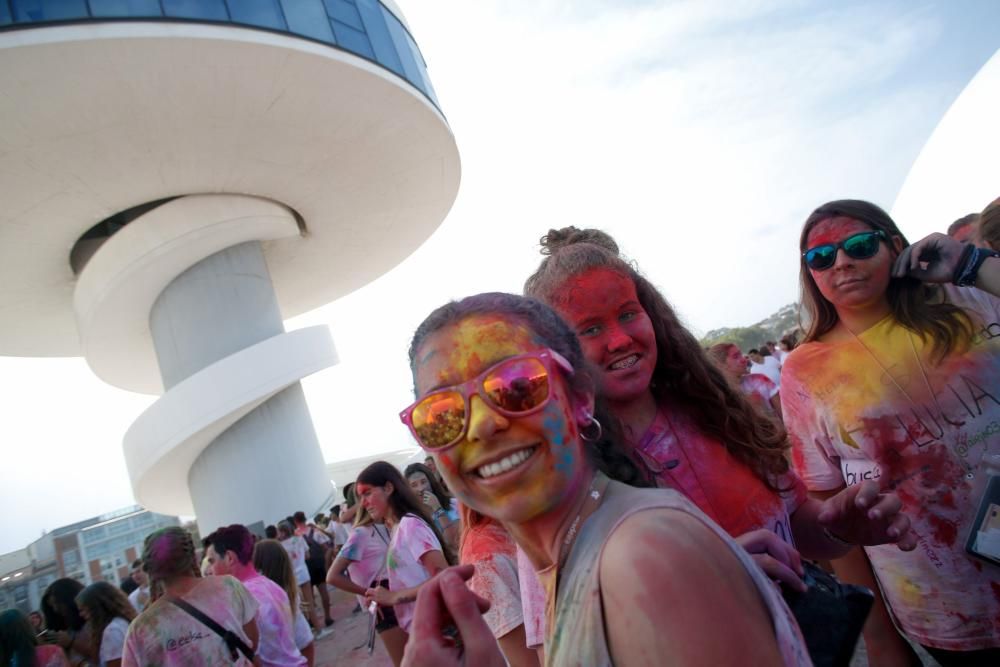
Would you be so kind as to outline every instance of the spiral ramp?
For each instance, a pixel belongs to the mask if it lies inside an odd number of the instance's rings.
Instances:
[[[232,248],[297,236],[301,232],[292,211],[279,204],[259,198],[236,195],[199,195],[179,198],[163,204],[127,225],[99,248],[81,272],[74,295],[74,306],[84,354],[92,370],[106,382],[133,391],[153,393],[167,387],[162,396],[137,418],[124,436],[124,453],[137,501],[151,510],[175,514],[194,514],[197,503],[199,523],[211,527],[232,520],[224,514],[214,518],[212,497],[194,503],[190,487],[192,466],[230,429],[307,376],[336,364],[337,358],[329,330],[322,326],[270,335],[216,359],[181,378],[166,382],[158,362],[157,347],[170,346],[173,340],[159,340],[150,322],[158,300],[182,274]],[[295,465],[296,486],[301,484],[299,509],[314,510],[318,499],[326,500],[330,490],[321,457],[309,455],[309,447],[292,447],[295,457],[319,458],[309,466]],[[257,465],[266,451],[245,451],[249,445],[241,442],[242,456],[216,464],[215,474],[233,475],[243,458]],[[190,368],[193,354],[206,354],[204,345],[195,350],[172,351]],[[245,507],[264,496],[257,485],[240,504]],[[235,279],[261,282],[268,275],[245,277],[242,264]],[[276,509],[261,503],[259,518],[271,517]],[[287,444],[279,448],[278,459],[293,455]],[[208,349],[209,358],[220,355],[218,349]],[[258,483],[268,484],[266,468]],[[273,293],[269,283],[261,289]],[[279,313],[275,327],[282,328]]]

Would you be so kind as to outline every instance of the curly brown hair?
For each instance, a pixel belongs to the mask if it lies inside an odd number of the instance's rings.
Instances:
[[[117,587],[105,581],[98,581],[84,588],[76,597],[76,603],[79,608],[87,610],[92,655],[99,656],[104,631],[111,622],[117,617],[123,618],[130,623],[138,615],[124,593]]]
[[[895,322],[917,335],[924,341],[931,339],[933,356],[939,361],[952,352],[968,346],[974,334],[973,322],[963,309],[944,300],[943,291],[939,285],[926,283],[908,276],[901,278],[891,278],[887,292],[887,299]],[[910,244],[891,217],[882,209],[873,203],[861,200],[836,200],[824,204],[813,211],[804,224],[800,238],[800,248],[803,253],[807,250],[809,234],[816,225],[830,218],[845,217],[855,220],[885,233],[888,239],[895,237],[900,239],[904,248]],[[805,331],[804,342],[816,341],[835,327],[839,319],[835,306],[821,294],[802,256],[800,260],[800,285],[802,306],[808,321],[802,327]],[[895,253],[891,244],[887,244],[891,252]]]
[[[573,226],[551,230],[540,240],[544,257],[539,267],[525,282],[524,293],[551,305],[558,312],[565,305],[563,288],[567,280],[596,268],[606,268],[632,280],[640,303],[650,320],[655,334],[657,358],[650,387],[658,405],[669,403],[676,406],[689,417],[700,431],[720,442],[735,459],[746,466],[771,490],[782,491],[777,479],[790,469],[785,453],[789,446],[784,428],[775,421],[764,417],[712,362],[696,338],[680,321],[673,309],[655,286],[639,272],[635,265],[621,257],[618,245],[610,235],[598,229],[580,229]]]

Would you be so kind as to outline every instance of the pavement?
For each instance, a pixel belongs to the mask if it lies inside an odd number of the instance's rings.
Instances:
[[[357,603],[355,596],[331,587],[329,588],[331,601],[331,615],[334,620],[333,631],[316,642],[315,667],[392,667],[392,663],[380,640],[376,639],[375,649],[372,655],[368,655],[366,643],[368,634],[368,614],[361,612],[353,613]]]
[[[330,587],[331,607],[331,615],[334,619],[333,632],[316,642],[315,667],[392,667],[392,663],[380,641],[376,639],[375,649],[372,655],[368,655],[366,645],[368,628],[368,615],[362,612],[354,613],[357,601],[354,596]],[[850,667],[868,667],[868,661],[863,642],[860,642]],[[938,663],[934,660],[920,647],[916,647],[925,667],[937,667]]]

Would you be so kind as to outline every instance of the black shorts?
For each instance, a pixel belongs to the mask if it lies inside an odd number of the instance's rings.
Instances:
[[[326,573],[325,564],[319,561],[311,560],[307,560],[306,563],[310,578],[311,585],[320,586],[325,585],[326,579]]]
[[[398,621],[393,607],[380,607],[381,618],[378,618],[375,628],[378,634],[393,628],[398,627]],[[388,588],[389,584],[388,580],[383,580],[379,581],[373,581],[371,587],[374,588],[381,586]]]

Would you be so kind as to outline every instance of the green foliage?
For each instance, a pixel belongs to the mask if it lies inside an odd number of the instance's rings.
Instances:
[[[718,343],[734,343],[744,352],[757,347],[767,340],[774,340],[764,329],[756,327],[739,327],[721,330],[715,337],[706,337],[701,340],[703,347],[707,348]]]
[[[767,318],[749,327],[721,328],[709,332],[701,340],[703,347],[708,348],[715,344],[724,342],[736,344],[743,352],[759,347],[769,340],[777,341],[786,334],[798,328],[797,304],[789,304]]]

